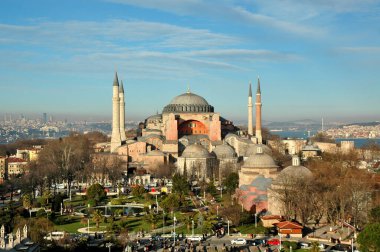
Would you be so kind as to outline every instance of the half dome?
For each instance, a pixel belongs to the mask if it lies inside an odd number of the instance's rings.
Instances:
[[[218,145],[214,148],[213,152],[216,156],[219,159],[230,158],[234,158],[236,157],[236,153],[232,147],[229,145],[224,143],[220,145]]]

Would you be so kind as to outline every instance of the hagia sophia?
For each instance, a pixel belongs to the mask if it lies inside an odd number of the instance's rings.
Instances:
[[[263,139],[261,130],[262,110],[260,79],[258,79],[255,101],[255,134],[253,134],[253,101],[251,84],[249,85],[248,98],[248,127],[247,134],[243,134],[231,121],[222,117],[203,97],[188,91],[175,97],[163,109],[161,114],[156,114],[146,118],[144,123],[140,125],[137,138],[127,139],[125,133],[125,108],[123,83],[119,80],[116,72],[113,83],[113,99],[112,134],[110,146],[110,152],[127,162],[129,168],[139,166],[152,174],[158,166],[173,165],[178,173],[185,174],[195,180],[202,180],[207,181],[220,180],[221,176],[234,172],[239,173],[239,187],[236,194],[240,203],[247,210],[253,210],[257,212],[266,212],[276,215],[281,215],[281,208],[275,195],[273,188],[281,188],[287,176],[306,177],[312,175],[309,169],[301,165],[299,157],[294,155],[292,166],[287,167],[281,171],[272,156],[272,150]]]

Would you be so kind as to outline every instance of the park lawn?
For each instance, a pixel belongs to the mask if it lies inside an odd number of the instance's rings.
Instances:
[[[265,228],[261,226],[257,225],[257,228],[255,228],[255,224],[253,223],[251,224],[247,224],[237,227],[237,229],[240,233],[245,234],[264,234],[265,232]]]
[[[69,233],[78,233],[78,229],[81,228],[88,226],[83,224],[79,221],[66,224],[60,225],[54,225],[54,229],[60,231],[65,231]],[[95,226],[95,224],[90,222],[90,227],[93,226]]]

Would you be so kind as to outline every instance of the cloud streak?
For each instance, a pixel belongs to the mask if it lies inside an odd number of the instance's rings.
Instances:
[[[181,72],[190,76],[206,74],[207,70],[250,71],[246,64],[267,61],[282,61],[287,62],[300,60],[302,58],[295,54],[263,49],[241,49],[243,38],[212,32],[206,29],[195,29],[168,24],[142,21],[113,19],[102,22],[78,21],[54,22],[43,21],[21,26],[5,24],[0,24],[0,43],[5,48],[10,45],[10,50],[0,50],[0,55],[11,60],[0,62],[1,66],[14,69],[21,68],[32,71],[85,72],[111,71],[115,65],[122,66],[135,71],[136,75],[145,76],[148,71],[156,76],[175,76],[172,72]],[[13,51],[14,44],[25,49],[21,51]],[[29,54],[27,48],[32,48]]]
[[[280,32],[298,35],[304,37],[316,37],[325,35],[326,31],[323,29],[312,26],[286,20],[265,14],[248,10],[246,7],[236,4],[231,4],[226,1],[213,1],[191,0],[176,1],[174,0],[149,0],[145,1],[133,0],[105,0],[105,1],[114,3],[131,5],[146,8],[155,9],[180,15],[186,15],[211,18],[218,20],[227,20],[234,22],[242,23],[248,26],[256,27],[273,28]]]

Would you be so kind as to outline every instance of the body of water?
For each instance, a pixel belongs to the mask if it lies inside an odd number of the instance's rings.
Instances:
[[[278,135],[282,138],[298,138],[307,139],[308,137],[308,132],[306,131],[274,131],[276,132],[271,132],[271,134]],[[378,138],[371,139],[367,138],[338,138],[334,140],[338,143],[342,141],[354,141],[355,145],[355,147],[359,148],[368,143],[371,142],[375,143],[380,145],[380,139]],[[310,135],[312,136],[316,134],[318,132],[316,131],[310,131]]]

